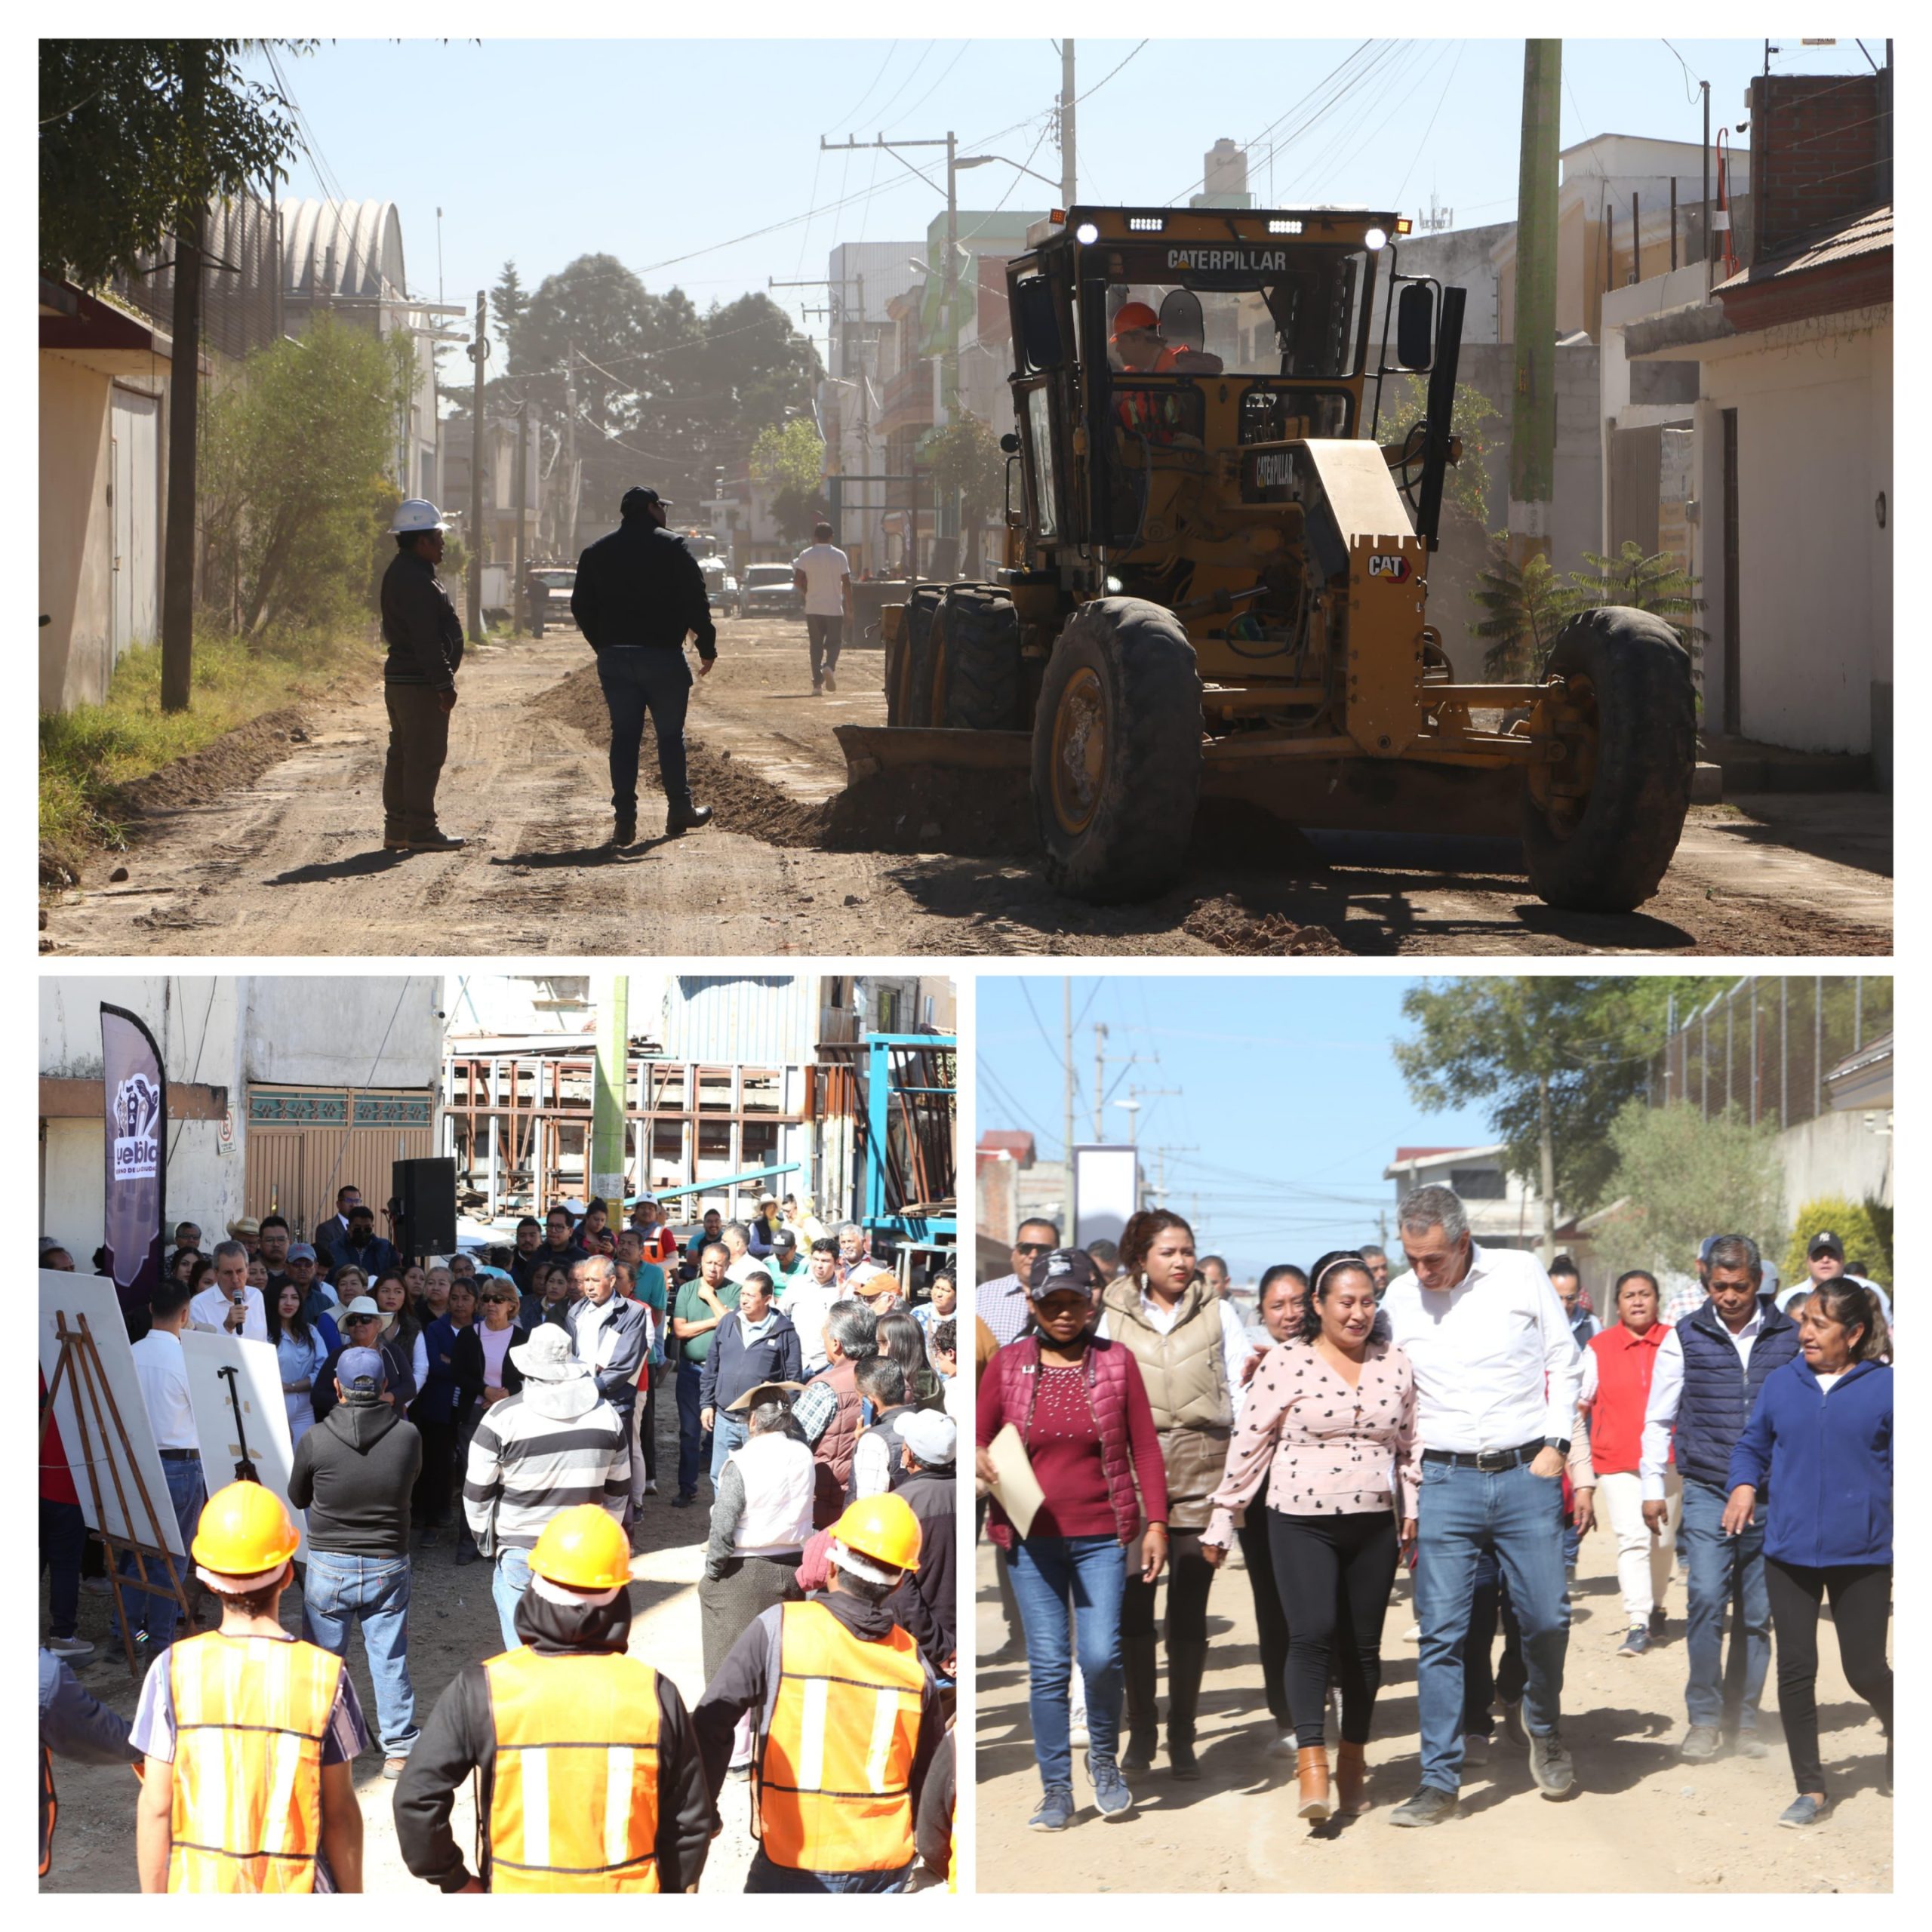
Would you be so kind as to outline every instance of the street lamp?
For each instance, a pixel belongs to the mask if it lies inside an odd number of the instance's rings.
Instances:
[[[1137,1146],[1137,1114],[1143,1103],[1136,1099],[1131,1098],[1123,1100],[1118,1100],[1111,1103],[1115,1107],[1130,1112],[1130,1145]]]

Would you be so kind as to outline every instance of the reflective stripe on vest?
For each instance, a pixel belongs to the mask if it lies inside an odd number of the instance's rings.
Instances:
[[[171,1646],[168,1663],[175,1732],[168,1889],[172,1891],[253,1893],[312,1892],[321,1833],[321,1750],[341,1681],[342,1660],[307,1642],[226,1635],[215,1631]]]
[[[492,1892],[657,1892],[660,1704],[656,1672],[626,1654],[546,1655],[523,1647],[485,1663],[497,1747],[488,1826]]]
[[[809,1601],[783,1605],[779,1679],[768,1730],[758,1755],[758,1804],[763,1848],[773,1863],[786,1869],[840,1872],[895,1869],[911,1862],[915,1851],[909,1783],[921,1715],[924,1674],[913,1638],[897,1626],[881,1641],[855,1637],[822,1603]]]

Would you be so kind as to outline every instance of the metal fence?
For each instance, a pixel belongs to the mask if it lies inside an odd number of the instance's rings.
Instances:
[[[278,303],[281,257],[277,211],[270,205],[246,190],[208,206],[204,232],[203,347],[238,361],[275,340],[281,325]],[[137,272],[115,278],[115,291],[165,332],[172,333],[174,297],[173,248],[168,244],[155,264],[143,263]]]
[[[1689,1014],[1673,1009],[1669,1037],[1650,1064],[1649,1098],[1655,1107],[1688,1101],[1711,1119],[1734,1106],[1749,1121],[1774,1121],[1780,1128],[1804,1123],[1827,1111],[1826,1080],[1835,1066],[1893,1029],[1893,980],[1887,976],[1752,977],[1740,980]]]

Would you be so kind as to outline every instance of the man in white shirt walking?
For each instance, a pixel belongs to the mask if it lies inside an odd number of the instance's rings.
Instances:
[[[189,1548],[207,1495],[180,1334],[190,1325],[189,1294],[185,1285],[165,1279],[154,1289],[149,1303],[150,1327],[131,1350],[142,1399],[160,1456],[184,1552]],[[122,1574],[157,1587],[124,1591],[123,1599],[141,1658],[155,1656],[174,1641],[180,1605],[167,1585],[186,1580],[186,1562],[171,1557],[158,1563],[127,1552],[122,1557]]]
[[[232,1240],[218,1244],[213,1252],[216,1283],[194,1297],[189,1307],[191,1324],[200,1329],[237,1334],[248,1340],[268,1340],[264,1297],[259,1290],[247,1284],[248,1257],[242,1242]]]
[[[794,560],[794,580],[804,601],[814,696],[826,691],[836,691],[835,668],[841,645],[844,626],[853,616],[853,596],[849,560],[845,552],[833,545],[832,525],[822,521],[814,525],[813,545]]]
[[[1410,1270],[1391,1281],[1383,1302],[1392,1338],[1414,1365],[1423,1464],[1416,1559],[1421,1780],[1419,1790],[1391,1815],[1393,1824],[1432,1826],[1455,1814],[1463,1762],[1463,1656],[1478,1565],[1488,1552],[1497,1559],[1520,1625],[1527,1681],[1522,1703],[1533,1777],[1546,1798],[1563,1798],[1574,1786],[1574,1767],[1558,1730],[1567,1629],[1561,1522],[1555,1505],[1569,1450],[1580,1389],[1581,1361],[1560,1302],[1540,1262],[1527,1251],[1481,1249],[1472,1241],[1463,1204],[1451,1189],[1434,1185],[1415,1189],[1398,1207],[1398,1226]]]

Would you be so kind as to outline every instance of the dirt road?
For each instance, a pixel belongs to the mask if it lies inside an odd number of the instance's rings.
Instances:
[[[260,721],[229,753],[154,780],[139,842],[43,906],[42,951],[84,955],[1155,954],[1651,954],[1671,956],[1885,953],[1891,950],[1890,800],[1872,795],[1761,800],[1695,808],[1663,890],[1640,912],[1617,918],[1558,913],[1530,897],[1513,847],[1495,842],[1296,833],[1271,820],[1204,812],[1185,885],[1139,906],[1092,908],[1049,891],[1034,870],[1024,793],[980,775],[949,786],[900,775],[846,798],[835,724],[883,722],[880,653],[848,652],[834,695],[810,697],[801,623],[763,618],[721,624],[719,669],[695,689],[690,722],[694,783],[717,822],[679,841],[655,838],[662,809],[647,751],[641,846],[610,851],[604,715],[586,647],[575,631],[480,648],[466,660],[440,801],[445,823],[473,836],[460,854],[400,856],[381,851],[380,786],[387,728],[379,685],[302,718]]]
[[[673,1480],[647,1503],[633,1546],[631,1650],[670,1676],[690,1706],[704,1688],[697,1592],[709,1511],[671,1509]],[[420,1723],[457,1669],[502,1647],[486,1563],[454,1567],[453,1542],[446,1534],[438,1549],[417,1552],[414,1565],[409,1652]],[[138,1890],[134,1852],[135,1781],[128,1769],[56,1763],[60,1807],[53,1872],[39,1886],[45,1893],[132,1892]],[[400,1858],[380,1746],[374,1742],[354,1767],[365,1830],[365,1890],[430,1899],[430,1889],[410,1875]],[[118,1647],[106,1639],[110,1599],[82,1592],[79,1634],[97,1643],[96,1657],[78,1667],[82,1682],[100,1700],[131,1718],[140,1686],[130,1681]],[[741,1892],[754,1847],[749,1831],[746,1785],[728,1779],[719,1799],[725,1831],[712,1844],[701,1885],[706,1893]],[[659,1392],[659,1469],[675,1471],[676,1408],[668,1385]],[[373,1731],[376,1705],[359,1634],[349,1641],[350,1675]],[[474,1805],[467,1783],[457,1800],[452,1827],[460,1845],[474,1844]],[[300,1591],[293,1588],[283,1598],[282,1620],[291,1630],[300,1631]],[[39,1613],[45,1628],[45,1572]]]
[[[1201,1701],[1201,1782],[1183,1785],[1156,1768],[1132,1779],[1137,1815],[1115,1826],[1100,1823],[1076,1753],[1075,1828],[1059,1836],[1029,1832],[1024,1822],[1038,1798],[1023,1663],[978,1666],[977,1887],[983,1892],[1677,1892],[1706,1896],[1742,1892],[1887,1892],[1892,1888],[1892,1801],[1875,1789],[1884,1748],[1876,1721],[1846,1686],[1829,1626],[1820,1632],[1820,1702],[1824,1762],[1838,1801],[1825,1823],[1807,1833],[1778,1829],[1774,1820],[1792,1795],[1789,1768],[1774,1718],[1770,1756],[1686,1766],[1675,1755],[1684,1730],[1683,1585],[1671,1586],[1669,1641],[1640,1660],[1615,1657],[1622,1623],[1609,1535],[1601,1528],[1584,1540],[1566,1672],[1564,1732],[1575,1756],[1580,1795],[1564,1804],[1543,1800],[1530,1780],[1524,1752],[1498,1743],[1487,1766],[1466,1769],[1460,1817],[1426,1832],[1392,1829],[1386,1812],[1416,1789],[1418,1748],[1409,1584],[1399,1581],[1385,1626],[1383,1684],[1369,1752],[1371,1810],[1351,1823],[1312,1829],[1294,1815],[1294,1761],[1266,1750],[1275,1733],[1263,1697],[1251,1592],[1244,1571],[1230,1570],[1216,1580],[1210,1606],[1211,1657]],[[989,1546],[981,1545],[977,1562],[976,1640],[983,1658],[1004,1635]]]

